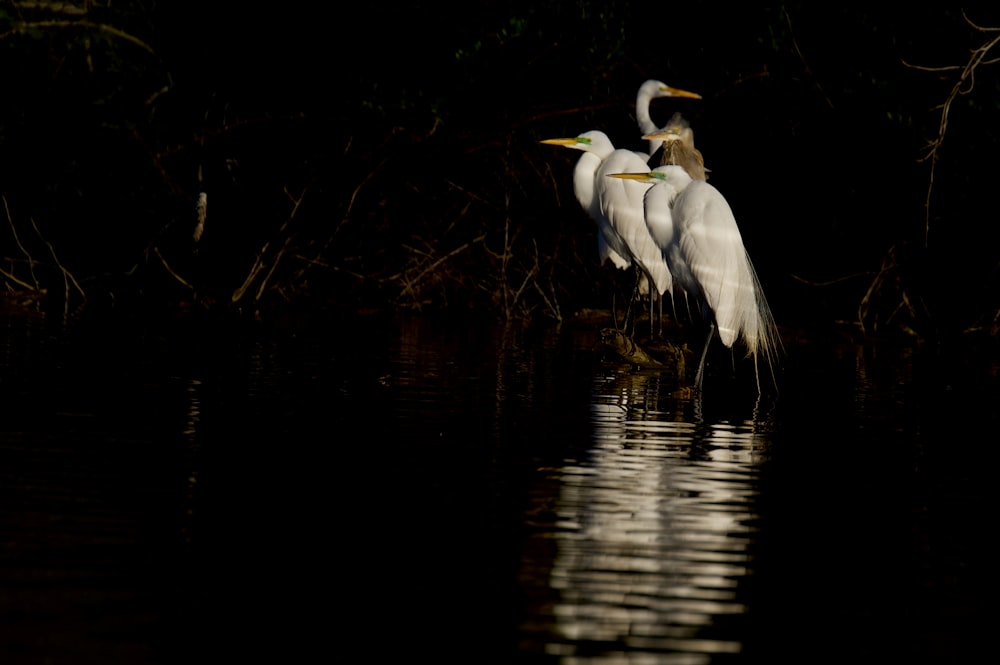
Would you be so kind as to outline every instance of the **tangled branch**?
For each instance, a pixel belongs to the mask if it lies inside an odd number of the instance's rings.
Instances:
[[[13,23],[8,31],[0,33],[0,40],[15,35],[26,35],[35,30],[83,29],[95,32],[130,43],[151,54],[155,55],[155,50],[148,44],[139,38],[111,25],[84,20],[76,21],[48,20],[44,21],[24,22]]]
[[[939,159],[939,151],[944,142],[952,103],[960,95],[966,95],[972,92],[975,86],[976,69],[981,65],[995,64],[1000,58],[987,59],[987,56],[1000,41],[1000,28],[989,28],[977,25],[969,19],[963,9],[963,17],[969,26],[980,32],[994,35],[982,45],[972,50],[969,58],[964,66],[930,67],[913,65],[903,61],[904,66],[923,71],[960,71],[959,77],[952,87],[944,102],[936,108],[941,109],[937,135],[927,146],[926,153],[919,161],[930,161],[930,174],[925,200],[925,219],[924,248],[929,246],[931,211],[931,200],[936,170]]]

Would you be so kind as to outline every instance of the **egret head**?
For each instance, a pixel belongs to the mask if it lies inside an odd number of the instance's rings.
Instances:
[[[668,166],[658,166],[651,171],[645,171],[641,173],[609,173],[608,178],[621,178],[624,180],[637,180],[654,183],[661,182],[674,182],[691,180],[691,176],[689,176],[682,166],[676,166],[672,164]]]
[[[665,183],[673,185],[679,189],[682,189],[693,180],[683,167],[675,165],[658,166],[650,172],[630,173],[623,173],[609,174],[610,177],[633,180],[652,183]]]
[[[675,113],[668,124],[661,129],[643,136],[643,140],[660,140],[667,142],[680,140],[693,145],[693,132],[688,121],[683,118],[680,113]]]
[[[639,92],[640,97],[654,98],[663,97],[679,97],[695,99],[702,99],[701,95],[669,86],[660,81],[650,79],[643,83]]]
[[[586,132],[576,137],[546,139],[539,142],[550,145],[559,145],[578,150],[589,152],[603,153],[613,151],[613,147],[607,135],[600,131],[595,130]]]

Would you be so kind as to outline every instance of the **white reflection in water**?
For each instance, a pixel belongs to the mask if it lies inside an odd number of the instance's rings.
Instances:
[[[598,381],[592,403],[593,441],[586,460],[568,461],[559,471],[561,484],[553,535],[558,547],[548,582],[558,598],[552,610],[555,631],[545,650],[569,658],[587,656],[589,662],[628,662],[707,663],[713,655],[740,651],[740,639],[717,626],[721,618],[746,612],[738,597],[739,584],[749,573],[756,475],[755,451],[760,443],[751,423],[702,425],[682,420],[677,413],[659,410],[658,375],[633,375]]]

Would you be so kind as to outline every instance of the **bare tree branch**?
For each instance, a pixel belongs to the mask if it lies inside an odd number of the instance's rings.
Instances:
[[[113,26],[101,23],[95,23],[86,20],[74,21],[50,20],[46,21],[20,22],[13,23],[12,28],[6,32],[0,34],[0,41],[10,36],[20,34],[26,34],[31,30],[60,29],[67,29],[84,28],[126,41],[150,53],[155,55],[155,51],[149,44],[138,38]]]
[[[943,144],[947,130],[951,105],[958,96],[971,93],[975,85],[975,74],[978,67],[999,62],[1000,58],[986,59],[987,54],[1000,42],[1000,28],[987,28],[979,26],[971,21],[963,10],[963,17],[970,26],[981,32],[998,33],[982,45],[972,50],[966,64],[960,67],[934,68],[913,66],[904,61],[904,65],[916,69],[927,71],[940,71],[961,70],[959,77],[955,82],[943,103],[939,106],[940,116],[937,137],[928,143],[926,154],[919,161],[930,161],[930,170],[924,206],[925,212],[924,247],[929,247],[931,219],[931,202],[936,172],[939,160],[939,151]]]
[[[160,251],[158,247],[154,246],[153,251],[160,260],[163,266],[171,276],[172,276],[180,283],[194,292],[195,287],[177,273],[168,263]]]

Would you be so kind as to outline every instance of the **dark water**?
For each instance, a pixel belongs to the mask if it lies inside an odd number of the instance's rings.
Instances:
[[[677,392],[677,377],[625,367],[601,350],[595,330],[569,325],[522,330],[458,321],[373,319],[276,329],[221,321],[89,320],[69,324],[11,315],[0,320],[0,662],[13,663],[344,662],[579,663],[898,662],[969,662],[992,645],[992,612],[996,599],[994,551],[998,364],[991,348],[893,347],[831,338],[790,345],[777,396],[758,400],[751,381],[710,380],[700,402]]]

